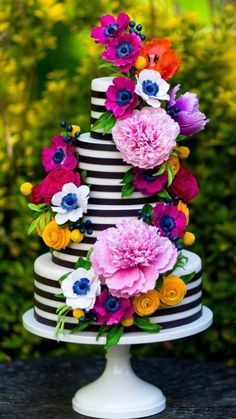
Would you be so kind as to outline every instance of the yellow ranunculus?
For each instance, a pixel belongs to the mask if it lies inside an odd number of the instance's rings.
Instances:
[[[170,166],[176,176],[177,172],[178,173],[180,166],[179,160],[178,158],[174,156],[170,156],[170,157],[167,162],[166,166],[166,170],[168,170],[169,165]]]
[[[147,63],[146,59],[144,58],[146,57],[140,56],[136,59],[136,60],[134,64],[135,68],[135,69],[140,70],[144,69],[146,67]]]
[[[160,291],[160,299],[164,306],[165,305],[170,306],[178,304],[182,301],[187,292],[187,288],[183,280],[175,275],[170,275],[165,278],[164,277],[163,285]]]
[[[135,312],[140,316],[142,317],[144,316],[148,316],[154,313],[158,308],[160,304],[160,301],[159,292],[155,289],[142,294],[139,296],[133,298],[132,301],[135,308]]]
[[[190,149],[188,147],[184,146],[180,146],[178,149],[178,152],[179,158],[183,159],[187,159],[190,153]]]
[[[133,316],[131,317],[122,319],[121,321],[121,325],[123,325],[125,327],[129,327],[133,325],[134,323],[134,318]]]
[[[177,206],[178,210],[183,212],[186,218],[186,225],[188,225],[189,221],[189,210],[187,206],[184,202],[180,201],[179,202]]]
[[[80,309],[74,309],[72,313],[73,313],[73,317],[79,320],[80,318],[85,316],[85,314],[84,310]]]
[[[185,233],[183,237],[183,244],[186,246],[192,246],[194,244],[195,240],[195,235],[193,233],[189,232],[185,232]]]
[[[20,189],[21,193],[26,196],[29,196],[31,194],[33,186],[32,183],[28,182],[23,182],[25,183],[21,184]]]
[[[84,234],[80,232],[80,230],[78,229],[76,229],[72,231],[71,234],[71,240],[76,243],[78,243],[82,241],[84,237]]]
[[[68,246],[70,242],[70,232],[68,228],[67,227],[59,228],[55,221],[54,220],[45,226],[45,227],[42,234],[42,237],[46,245],[56,250],[59,250]]]

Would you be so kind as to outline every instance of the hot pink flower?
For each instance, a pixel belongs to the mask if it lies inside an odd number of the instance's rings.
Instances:
[[[148,225],[140,220],[133,219],[129,220],[123,220],[114,227],[109,228],[101,232],[98,236],[91,258],[92,265],[96,273],[102,277],[110,292],[113,296],[127,298],[144,293],[154,288],[160,273],[170,270],[175,264],[177,257],[177,251],[175,247],[168,238],[162,237],[156,227]]]
[[[174,236],[178,236],[178,238],[182,238],[185,232],[186,222],[186,218],[183,212],[178,210],[178,209],[175,205],[171,204],[158,203],[153,209],[153,212],[155,217],[151,224],[155,225],[158,228],[162,236],[166,236],[172,239]]]
[[[91,37],[96,39],[96,42],[100,44],[106,44],[113,38],[115,38],[119,36],[124,31],[125,31],[129,24],[130,20],[129,16],[121,11],[118,16],[116,21],[113,16],[108,14],[104,15],[100,18],[101,26],[95,27],[91,30]]]
[[[93,310],[96,314],[97,318],[97,323],[101,325],[103,324],[110,325],[116,324],[120,322],[124,318],[128,318],[132,316],[135,310],[133,304],[129,299],[125,298],[118,298],[110,295],[107,289],[104,289],[101,294],[97,298]]]
[[[145,170],[136,167],[135,169],[134,167],[134,174],[133,183],[137,190],[138,190],[144,195],[149,195],[154,194],[161,191],[163,188],[168,179],[168,176],[166,172],[165,172],[158,176],[154,176],[154,175],[158,170],[158,168],[157,168]]]
[[[64,184],[73,182],[76,186],[81,186],[80,174],[72,171],[68,171],[61,168],[58,168],[48,174],[41,184],[41,190],[40,192],[46,204],[51,204],[51,200],[54,194],[61,191]]]
[[[180,166],[180,168],[178,172],[175,176],[173,181],[170,187],[169,186],[169,190],[172,196],[177,195],[181,200],[185,202],[189,202],[190,201],[196,197],[199,191],[199,189],[197,181],[194,175],[184,166]]]
[[[102,53],[102,57],[103,59],[114,63],[114,66],[119,67],[120,72],[126,72],[130,70],[134,64],[135,60],[139,57],[141,45],[141,40],[139,36],[133,33],[129,33],[113,39],[107,44],[105,52]]]
[[[138,97],[134,91],[135,87],[135,83],[132,80],[122,76],[120,76],[113,79],[113,85],[109,86],[109,87],[106,93],[106,98],[105,105],[107,109],[113,112],[114,116],[118,119],[122,119],[126,118],[132,114],[133,109],[137,106],[139,102]]]
[[[63,136],[59,135],[52,138],[52,147],[45,147],[42,152],[42,163],[46,172],[53,170],[59,167],[62,167],[67,170],[73,170],[77,164],[77,160],[75,154],[74,147],[70,144],[65,142]]]
[[[112,135],[118,149],[121,153],[124,161],[134,166],[145,169],[151,169],[161,164],[167,160],[172,150],[176,144],[176,138],[179,133],[179,125],[168,115],[164,109],[160,108],[155,108],[145,107],[141,110],[134,110],[132,115],[128,118],[124,120],[118,121],[112,130]]]

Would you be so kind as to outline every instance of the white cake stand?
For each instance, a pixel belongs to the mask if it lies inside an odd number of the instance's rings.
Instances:
[[[206,329],[211,325],[213,317],[211,310],[204,306],[201,318],[188,325],[182,326],[175,329],[162,330],[160,333],[151,334],[144,332],[133,332],[123,335],[117,345],[107,350],[106,357],[107,360],[105,369],[101,377],[77,391],[72,401],[73,409],[80,414],[92,417],[107,419],[131,419],[140,418],[153,415],[160,412],[166,408],[166,400],[161,390],[137,377],[132,369],[130,362],[130,344],[152,343],[172,340],[196,334]],[[29,309],[23,316],[23,323],[25,328],[32,333],[42,337],[55,340],[55,335],[54,328],[40,323],[34,318],[33,309]],[[105,337],[101,337],[97,342],[95,332],[84,331],[75,335],[68,332],[59,335],[60,341],[84,344],[101,345],[105,345]]]

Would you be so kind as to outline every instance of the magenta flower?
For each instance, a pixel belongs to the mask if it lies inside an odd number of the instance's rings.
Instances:
[[[96,39],[96,42],[100,44],[106,44],[113,38],[115,38],[119,36],[125,31],[129,24],[130,20],[129,16],[121,11],[118,16],[116,21],[113,16],[108,14],[104,15],[100,18],[101,26],[95,27],[91,30],[91,37]]]
[[[126,72],[130,70],[134,64],[135,60],[139,57],[141,45],[141,40],[139,36],[133,33],[128,33],[130,34],[125,34],[117,38],[112,39],[106,46],[106,50],[102,54],[103,59],[114,63],[114,66],[119,67],[120,72]]]
[[[161,273],[166,272],[174,267],[177,257],[177,252],[176,248],[168,238],[161,236],[157,228],[149,225],[140,220],[134,219],[123,220],[114,227],[109,228],[99,233],[91,258],[92,265],[96,273],[102,277],[104,282],[107,286],[111,295],[120,298],[127,298],[138,295],[155,288],[156,281]]]
[[[168,179],[168,176],[166,172],[160,175],[156,176],[153,175],[158,171],[158,168],[157,168],[145,170],[136,167],[135,169],[134,167],[134,174],[133,183],[137,190],[138,190],[144,195],[151,195],[161,191],[163,188]]]
[[[71,170],[69,171],[62,168],[58,168],[47,174],[47,175],[44,179],[41,185],[40,190],[40,195],[42,196],[44,203],[49,204],[50,206],[53,195],[61,191],[64,184],[69,183],[74,183],[78,188],[81,184],[81,181],[80,174]]]
[[[158,228],[162,236],[165,236],[171,238],[178,236],[178,238],[182,238],[185,232],[186,223],[187,221],[184,213],[178,209],[175,205],[171,204],[157,203],[157,205],[153,208],[153,212],[155,217],[151,224],[155,225]]]
[[[74,147],[70,144],[65,142],[63,136],[59,135],[52,138],[52,146],[43,148],[42,155],[42,163],[46,172],[53,170],[60,167],[66,170],[73,170],[77,164],[77,160],[75,154]]]
[[[131,317],[135,311],[134,307],[132,303],[129,299],[125,298],[118,298],[113,296],[109,293],[107,289],[104,289],[101,294],[97,298],[93,310],[95,312],[97,319],[97,323],[100,325],[104,324],[111,325],[119,323],[122,319]]]
[[[131,116],[123,120],[118,120],[112,131],[112,135],[118,149],[121,153],[124,161],[134,166],[145,169],[151,169],[160,165],[169,158],[170,153],[176,144],[176,138],[179,133],[179,125],[168,115],[164,109],[160,108],[155,108],[145,107],[141,110],[134,110]]]
[[[199,103],[198,98],[196,94],[187,92],[176,99],[176,92],[180,89],[180,85],[177,85],[171,90],[170,95],[170,100],[167,104],[167,113],[176,121],[177,121],[180,127],[180,134],[192,136],[194,134],[203,130],[205,126],[209,121],[204,113],[199,111]]]
[[[135,87],[135,83],[132,80],[122,76],[120,76],[113,79],[113,85],[109,86],[109,87],[106,93],[107,98],[105,102],[105,107],[106,105],[107,110],[112,111],[114,115],[117,119],[122,119],[126,118],[132,114],[133,109],[137,106],[139,102],[138,97],[134,91]]]

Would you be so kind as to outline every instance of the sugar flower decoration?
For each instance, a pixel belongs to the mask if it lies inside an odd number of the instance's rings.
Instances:
[[[162,173],[161,175],[155,176],[154,175],[158,170],[158,168],[151,169],[145,170],[135,167],[134,170],[134,174],[133,183],[136,189],[140,191],[143,195],[151,195],[161,191],[163,189],[164,185],[168,181],[168,177],[166,172]]]
[[[139,56],[141,44],[141,40],[139,36],[133,33],[125,34],[117,38],[112,39],[106,46],[106,50],[102,54],[103,59],[114,63],[114,66],[119,67],[120,72],[126,72],[130,70],[133,66],[135,61]]]
[[[114,38],[118,37],[121,33],[125,31],[129,24],[130,19],[128,15],[122,12],[118,14],[117,21],[113,16],[108,14],[104,15],[100,18],[101,26],[95,27],[91,30],[91,37],[96,39],[96,42],[100,44],[106,44],[113,38]]]
[[[45,147],[42,152],[42,163],[46,172],[53,170],[59,167],[63,167],[66,170],[73,170],[77,164],[77,160],[75,155],[75,151],[73,145],[65,142],[64,137],[59,135],[52,138],[52,147]]]
[[[160,100],[168,100],[169,96],[167,92],[170,86],[163,78],[162,80],[160,73],[154,70],[149,70],[145,69],[140,72],[139,76],[137,76],[137,84],[135,88],[135,92],[145,101],[151,106],[157,108],[155,107],[160,107]]]
[[[43,181],[40,188],[40,194],[42,198],[43,202],[50,205],[53,195],[62,190],[63,185],[70,182],[74,183],[77,187],[81,185],[81,183],[80,174],[71,170],[66,170],[62,168],[58,168],[54,170],[50,172],[49,172]]]
[[[187,92],[180,96],[176,100],[176,94],[180,88],[180,85],[177,85],[171,90],[170,95],[170,100],[167,105],[167,113],[176,121],[177,121],[180,127],[180,133],[184,135],[192,135],[203,130],[205,126],[209,121],[204,113],[199,111],[199,103],[198,98],[196,94]]]
[[[131,115],[134,108],[138,105],[139,101],[137,96],[135,92],[134,93],[135,88],[135,84],[132,80],[122,76],[120,76],[113,79],[113,83],[108,89],[106,93],[106,98],[105,105],[108,110],[113,112],[114,116],[118,119],[122,119],[126,118]]]
[[[175,247],[168,238],[161,236],[157,228],[149,225],[140,220],[134,219],[129,220],[123,220],[114,227],[109,228],[99,233],[91,258],[91,262],[94,269],[104,280],[112,296],[126,298],[132,297],[148,291],[155,288],[156,281],[160,274],[169,270],[174,266],[177,258],[177,251]]]
[[[171,238],[178,236],[178,238],[182,238],[185,232],[185,229],[187,222],[185,214],[181,211],[175,205],[171,204],[165,204],[160,202],[156,204],[156,205],[153,209],[154,217],[155,217],[151,224],[155,225],[159,230],[161,235]]]
[[[170,50],[171,42],[168,40],[163,38],[159,39],[160,38],[156,38],[146,43],[141,50],[140,55],[144,57],[147,63],[146,66],[147,69],[151,69],[159,72],[162,78],[166,80],[170,78],[175,74],[179,67],[181,63],[181,59],[177,57],[175,52],[171,48]]]
[[[184,203],[186,203],[194,199],[197,195],[199,191],[198,183],[197,182],[196,178],[186,167],[181,165],[179,170],[177,174],[176,174],[172,183],[169,188],[169,191],[173,197],[177,195]]]
[[[145,169],[151,169],[161,164],[167,160],[172,150],[176,144],[176,138],[179,133],[179,125],[168,115],[164,109],[160,108],[155,108],[145,107],[141,110],[134,110],[132,115],[124,120],[118,120],[112,131],[112,135],[118,149],[121,153],[124,161],[134,166]]]
[[[96,297],[100,294],[101,290],[101,286],[100,281],[97,275],[92,268],[90,270],[86,270],[83,268],[79,268],[75,270],[61,282],[61,288],[62,292],[66,298],[66,304],[73,309],[79,308],[88,310],[93,308],[95,303]]]
[[[57,224],[61,225],[69,221],[75,222],[79,220],[87,210],[87,206],[89,191],[89,187],[85,185],[78,187],[72,183],[68,183],[63,186],[61,191],[56,193],[52,198],[52,210],[56,213],[55,220]]]
[[[129,299],[125,298],[118,298],[109,294],[108,290],[104,289],[101,294],[97,298],[94,307],[93,311],[95,312],[97,319],[97,323],[100,325],[104,324],[111,325],[119,323],[122,319],[131,317],[134,312],[134,307],[132,303]]]
[[[67,227],[59,228],[57,223],[56,223],[54,219],[47,224],[43,230],[41,235],[43,240],[47,246],[52,248],[56,250],[58,250],[66,248],[69,244],[71,239],[71,235],[69,230]],[[37,230],[39,232],[38,227]]]

